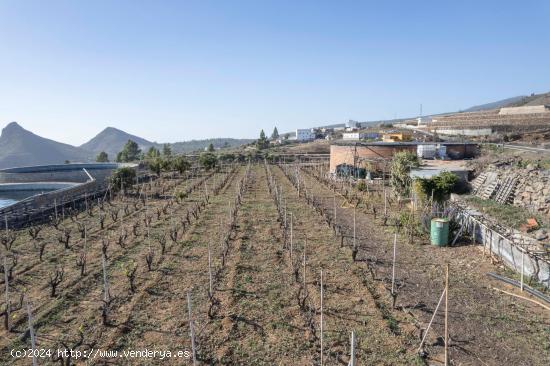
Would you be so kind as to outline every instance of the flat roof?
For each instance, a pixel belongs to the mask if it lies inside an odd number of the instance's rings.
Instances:
[[[457,142],[453,141],[447,142],[448,141],[440,142],[429,142],[411,141],[389,142],[378,141],[374,142],[355,141],[345,140],[336,140],[329,145],[348,146],[406,146],[429,145],[436,145],[438,144],[447,146],[470,145],[478,145],[478,143],[470,142]]]

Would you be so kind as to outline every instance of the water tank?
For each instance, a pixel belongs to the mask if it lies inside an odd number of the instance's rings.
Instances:
[[[434,159],[436,154],[436,145],[428,144],[419,144],[417,147],[417,156],[424,159]]]
[[[436,154],[438,158],[445,159],[447,156],[447,146],[445,145],[438,145]]]
[[[431,244],[437,246],[447,246],[449,239],[449,220],[445,218],[434,218],[431,222]]]

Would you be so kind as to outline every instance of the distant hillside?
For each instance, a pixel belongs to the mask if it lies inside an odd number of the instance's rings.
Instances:
[[[103,151],[105,151],[108,155],[110,160],[113,161],[116,159],[116,155],[120,152],[128,140],[132,140],[137,143],[143,152],[152,146],[159,148],[161,145],[144,139],[140,137],[130,134],[113,127],[107,127],[97,135],[79,147],[91,152],[96,155]]]
[[[473,112],[482,111],[506,107],[519,102],[525,98],[527,97],[523,96],[517,96],[515,97],[509,98],[489,103],[479,105],[471,107],[467,109],[463,110],[463,112]]]
[[[529,96],[525,96],[521,98],[522,99],[511,104],[506,106],[508,107],[531,106],[540,105],[550,105],[550,93],[544,93],[540,94],[533,94]]]
[[[494,102],[471,107],[462,111],[463,112],[473,112],[482,111],[507,107],[533,106],[536,105],[546,105],[550,104],[550,93],[543,93],[541,94],[533,94],[529,96],[518,96],[501,100]]]
[[[89,161],[92,157],[90,153],[80,148],[41,137],[30,132],[24,129],[15,122],[10,122],[2,131],[0,138],[0,168],[46,164],[56,164],[63,163],[67,160],[74,162],[84,162]]]
[[[236,147],[247,144],[255,140],[252,139],[245,139],[223,138],[214,138],[212,139],[194,140],[179,142],[174,143],[170,144],[174,153],[188,153],[196,151],[204,150],[211,142],[215,148],[221,148]]]

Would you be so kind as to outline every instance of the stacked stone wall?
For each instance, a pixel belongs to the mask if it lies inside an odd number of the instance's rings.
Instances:
[[[527,208],[530,212],[544,214],[550,218],[550,170],[540,169],[534,166],[529,166],[522,168],[512,165],[506,165],[502,166],[489,166],[483,173],[492,178],[486,180],[478,191],[478,195],[483,191],[485,186],[491,185],[495,181],[502,185],[506,180],[515,178],[517,181],[513,194],[513,198],[510,203],[516,206]]]

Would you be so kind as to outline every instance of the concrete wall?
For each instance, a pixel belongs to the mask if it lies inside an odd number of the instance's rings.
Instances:
[[[437,134],[456,136],[487,136],[492,134],[493,130],[490,128],[468,129],[459,129],[443,128],[439,128],[433,131],[439,133]]]
[[[550,112],[550,109],[543,105],[538,105],[536,106],[511,107],[509,107],[501,108],[499,111],[499,115],[508,115],[529,114],[546,113]]]
[[[29,215],[39,214],[54,207],[54,205],[59,205],[77,200],[83,196],[92,194],[101,188],[96,181],[89,181],[89,182],[73,185],[67,188],[47,192],[40,194],[34,195],[16,203],[0,209],[0,217],[6,217],[10,226],[17,226],[25,222]]]
[[[409,151],[414,154],[416,154],[416,145],[399,145],[359,145],[355,146],[351,145],[331,145],[330,156],[330,172],[335,174],[337,166],[343,164],[354,165],[355,161],[355,158],[372,158],[370,159],[391,158],[396,152],[405,151]]]
[[[534,239],[524,236],[519,231],[511,230],[511,233],[501,233],[491,228],[477,215],[475,210],[471,209],[459,210],[456,216],[457,220],[463,220],[465,226],[471,234],[473,234],[477,243],[481,243],[487,251],[492,253],[502,260],[507,267],[521,274],[522,262],[523,255],[523,265],[524,275],[528,277],[532,277],[538,282],[550,288],[550,265],[549,261],[533,253],[540,250],[538,242]]]
[[[89,174],[101,184],[111,175],[114,170],[122,166],[126,166],[126,164],[108,163],[92,163],[88,164],[72,164],[50,165],[28,167],[12,168],[0,170],[0,183],[44,182],[67,182],[84,183],[90,179],[83,169],[87,170]]]
[[[77,185],[77,183],[61,182],[34,182],[32,183],[0,183],[0,192],[26,191],[38,191],[36,192],[45,191],[51,191],[55,190],[68,188]]]

